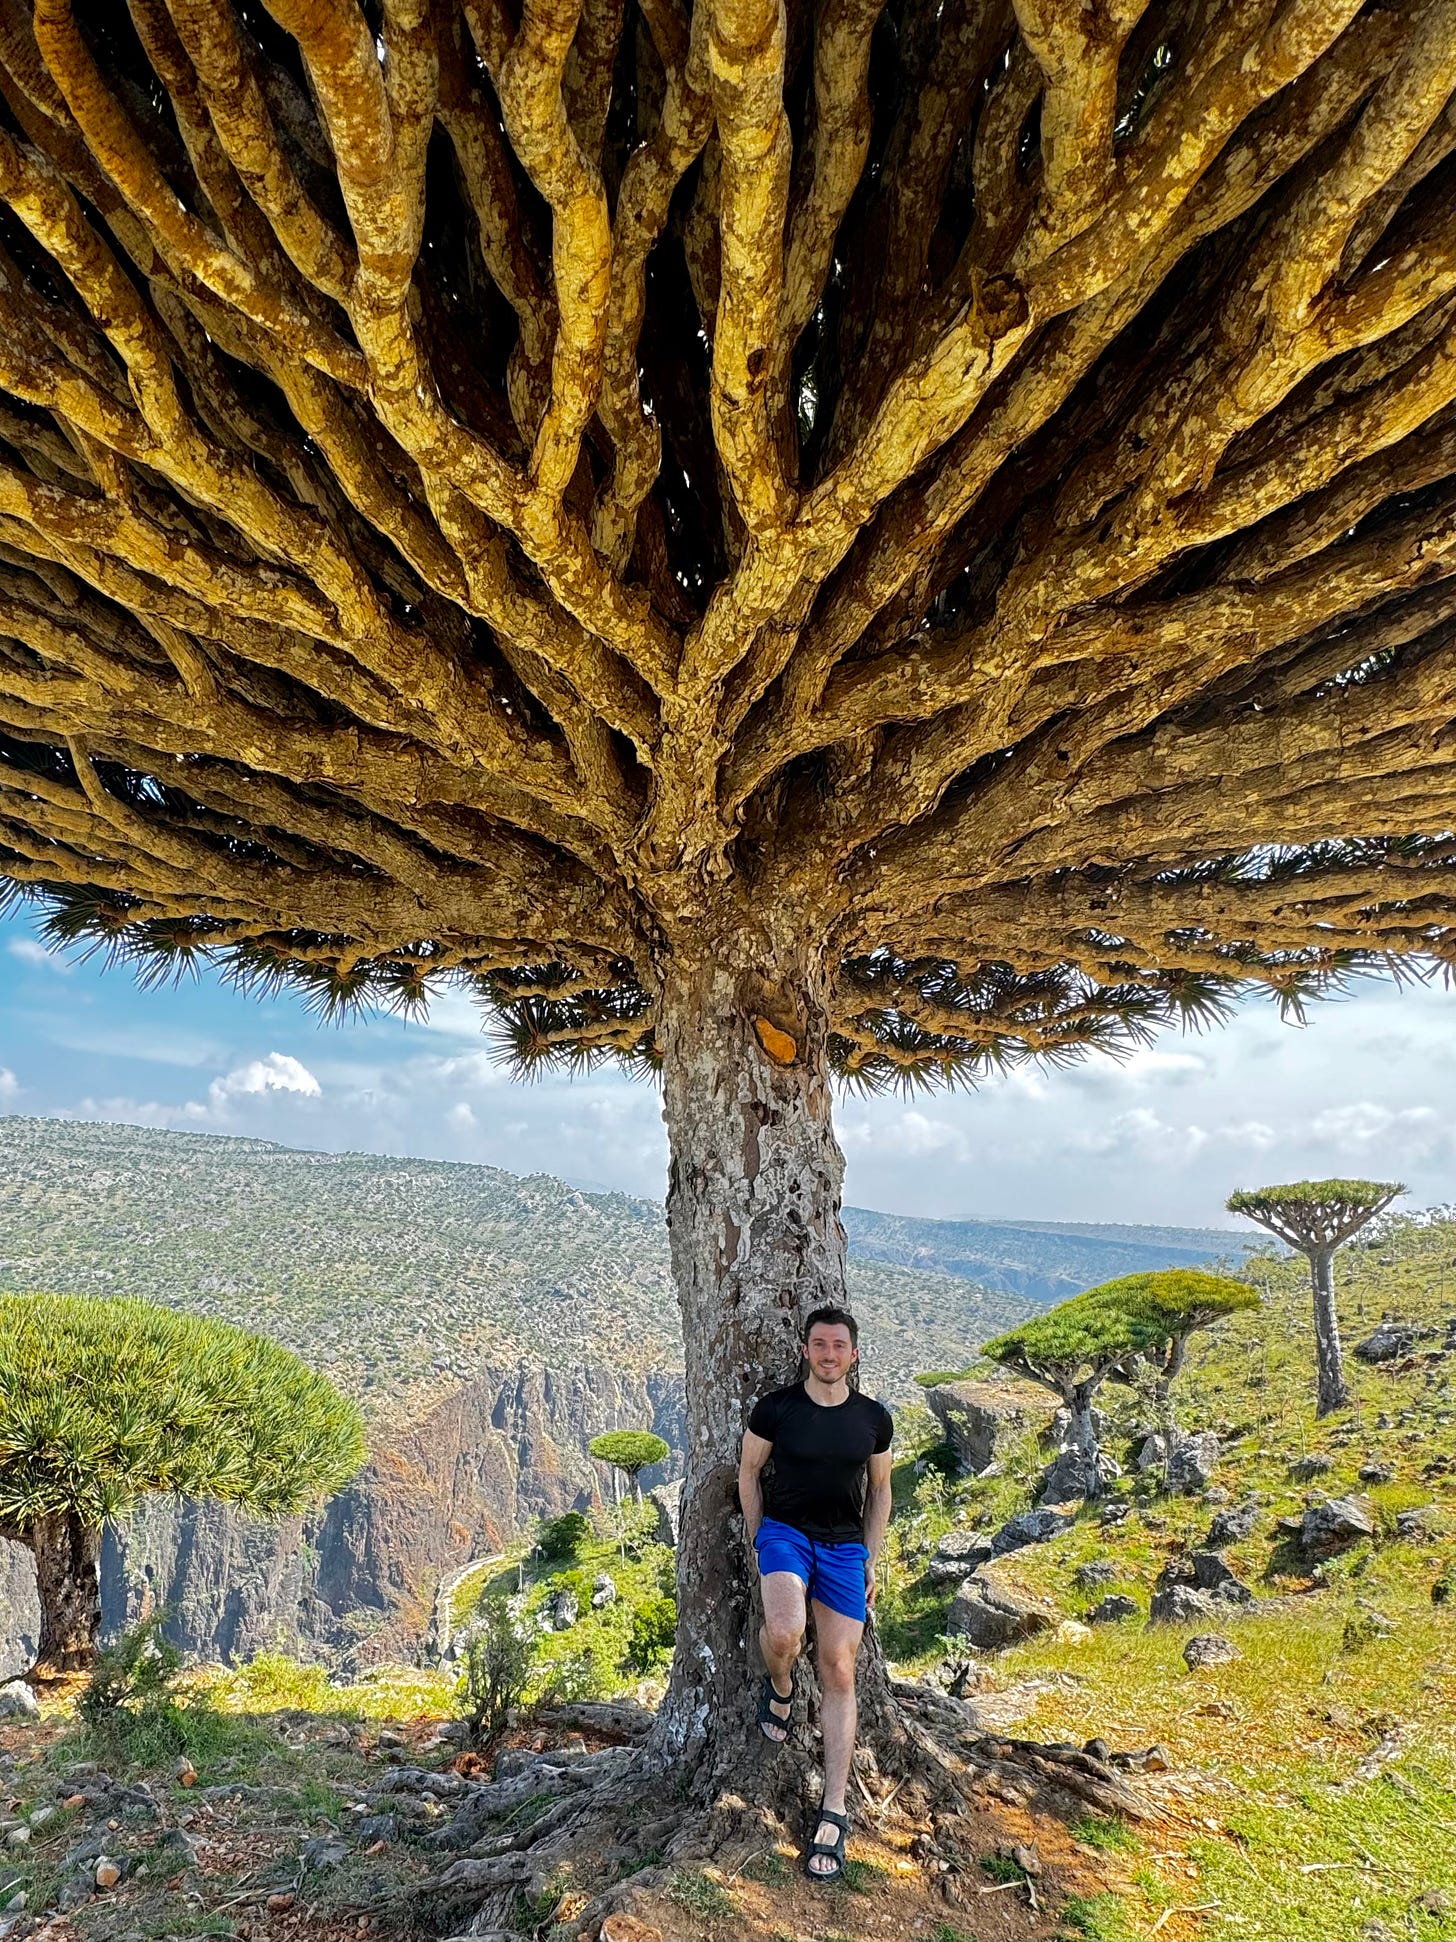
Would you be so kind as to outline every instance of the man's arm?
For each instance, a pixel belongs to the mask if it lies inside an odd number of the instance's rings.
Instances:
[[[773,1449],[773,1442],[747,1429],[744,1435],[740,1459],[738,1486],[746,1533],[750,1543],[754,1540],[763,1517],[762,1471]]]
[[[868,1605],[873,1606],[877,1589],[875,1570],[890,1519],[892,1504],[892,1454],[888,1449],[869,1457],[864,1524],[864,1540],[868,1553],[866,1564],[866,1593]]]

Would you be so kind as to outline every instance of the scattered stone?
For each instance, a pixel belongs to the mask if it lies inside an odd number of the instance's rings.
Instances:
[[[1439,1918],[1448,1916],[1453,1910],[1452,1898],[1440,1889],[1431,1888],[1427,1890],[1416,1899],[1415,1908],[1426,1914]]]
[[[95,1864],[93,1878],[98,1889],[109,1889],[117,1885],[123,1877],[123,1870],[119,1862],[108,1856],[102,1855]]]
[[[1252,1603],[1254,1594],[1251,1588],[1237,1577],[1217,1551],[1205,1550],[1193,1553],[1191,1560],[1196,1588],[1209,1591],[1230,1602],[1246,1605]]]
[[[1414,1325],[1386,1317],[1370,1335],[1354,1346],[1353,1354],[1371,1365],[1405,1357],[1413,1351],[1417,1338],[1417,1331]]]
[[[997,1531],[992,1541],[992,1556],[999,1557],[1025,1546],[1049,1541],[1065,1532],[1075,1521],[1075,1509],[1053,1506],[1043,1506],[1017,1514]]]
[[[618,1593],[615,1582],[610,1575],[604,1572],[598,1575],[593,1583],[591,1603],[593,1609],[599,1610],[616,1602]]]
[[[7,1845],[13,1848],[18,1848],[29,1843],[31,1836],[31,1828],[27,1825],[21,1825],[10,1829],[6,1836]]]
[[[1440,1515],[1433,1505],[1414,1508],[1398,1513],[1396,1519],[1395,1531],[1397,1538],[1420,1542],[1429,1542],[1440,1534]]]
[[[27,1817],[28,1825],[36,1832],[40,1832],[58,1819],[60,1810],[53,1806],[43,1806],[32,1811]]]
[[[1150,1605],[1149,1624],[1183,1624],[1196,1623],[1214,1616],[1217,1609],[1213,1594],[1178,1581],[1155,1592]]]
[[[356,1833],[361,1844],[368,1845],[381,1842],[389,1842],[398,1838],[400,1822],[397,1816],[391,1812],[363,1817],[357,1824]]]
[[[1112,1758],[1112,1750],[1108,1742],[1099,1737],[1094,1737],[1084,1744],[1083,1750],[1085,1754],[1105,1765],[1109,1764]]]
[[[1222,1699],[1209,1702],[1198,1708],[1199,1715],[1226,1721],[1236,1721],[1239,1716],[1238,1709],[1230,1702]]]
[[[1219,1511],[1211,1522],[1205,1542],[1206,1549],[1218,1550],[1246,1540],[1251,1536],[1259,1518],[1259,1506],[1255,1500],[1246,1500],[1236,1505]]]
[[[1222,1442],[1212,1430],[1178,1437],[1168,1458],[1168,1488],[1174,1492],[1192,1493],[1204,1490],[1212,1480],[1213,1471],[1222,1453]]]
[[[656,1541],[672,1548],[676,1547],[678,1537],[683,1479],[656,1486],[648,1492],[648,1500],[656,1510],[657,1522],[654,1535]]]
[[[1288,1473],[1296,1482],[1309,1482],[1330,1472],[1334,1467],[1333,1459],[1325,1453],[1311,1453],[1291,1462],[1288,1466]]]
[[[1213,1506],[1220,1506],[1226,1504],[1230,1501],[1231,1494],[1223,1485],[1213,1484],[1203,1494],[1203,1499],[1206,1504]]]
[[[1367,1508],[1354,1498],[1328,1499],[1305,1510],[1300,1523],[1300,1542],[1305,1552],[1312,1557],[1327,1557],[1375,1534],[1375,1523]]]
[[[1121,1467],[1103,1451],[1096,1466],[1091,1462],[1085,1452],[1075,1447],[1069,1447],[1060,1451],[1043,1475],[1038,1486],[1038,1502],[1043,1505],[1056,1505],[1079,1501],[1098,1494],[1107,1482],[1121,1476]]]
[[[1125,1522],[1131,1511],[1131,1504],[1123,1499],[1115,1499],[1103,1504],[1099,1516],[1099,1521],[1105,1527],[1115,1527]]]
[[[33,1719],[39,1716],[40,1708],[34,1692],[23,1679],[13,1679],[0,1686],[0,1719],[15,1718]]]
[[[1111,1560],[1097,1559],[1078,1565],[1072,1575],[1073,1582],[1079,1589],[1090,1590],[1106,1586],[1116,1581],[1119,1571]]]
[[[1210,1666],[1226,1663],[1240,1656],[1233,1642],[1218,1633],[1194,1634],[1184,1643],[1183,1656],[1191,1672]]]
[[[1156,1773],[1172,1771],[1172,1761],[1167,1749],[1160,1744],[1155,1744],[1145,1752],[1142,1762],[1142,1771]]]
[[[296,1898],[294,1893],[286,1891],[277,1891],[267,1896],[265,1905],[267,1910],[272,1913],[282,1913],[292,1909],[295,1903]]]
[[[547,1629],[558,1632],[570,1629],[578,1620],[580,1613],[580,1602],[576,1592],[568,1587],[557,1592],[546,1604],[543,1615],[546,1621]]]
[[[1046,1393],[1034,1385],[1008,1380],[942,1383],[927,1389],[925,1402],[942,1426],[960,1472],[983,1474],[1011,1444],[1031,1429],[1043,1429],[1053,1415],[1054,1406]]]
[[[1015,1844],[1009,1851],[1011,1860],[1030,1878],[1039,1878],[1043,1872],[1043,1863],[1036,1847],[1028,1844]]]
[[[965,1638],[980,1650],[996,1650],[1054,1628],[1058,1615],[1043,1603],[1036,1603],[984,1570],[963,1583],[953,1599],[945,1625],[949,1635]]]
[[[153,1851],[162,1859],[175,1865],[190,1866],[197,1862],[201,1849],[200,1839],[183,1828],[177,1827],[168,1831],[159,1838]]]
[[[925,1575],[931,1583],[947,1583],[962,1580],[992,1557],[994,1548],[992,1536],[983,1532],[952,1531],[941,1538],[927,1566]]]
[[[328,1872],[343,1864],[348,1859],[348,1848],[343,1842],[329,1836],[318,1836],[305,1841],[300,1851],[302,1866],[306,1872],[315,1873]]]
[[[70,1914],[89,1900],[95,1892],[94,1864],[76,1868],[62,1880],[55,1897],[57,1910],[63,1914]]]
[[[598,1932],[601,1942],[661,1942],[661,1931],[621,1911],[617,1911],[605,1917]]]
[[[1358,1481],[1368,1485],[1381,1485],[1391,1482],[1394,1476],[1394,1468],[1387,1464],[1373,1461],[1365,1463],[1358,1471]]]
[[[1163,1436],[1156,1433],[1147,1437],[1140,1447],[1135,1460],[1137,1471],[1144,1473],[1164,1468],[1167,1460],[1167,1443]]]
[[[174,1766],[173,1775],[176,1782],[184,1788],[189,1788],[195,1785],[197,1780],[197,1771],[189,1759],[184,1755],[178,1758]]]
[[[1092,1635],[1088,1625],[1073,1618],[1064,1618],[1056,1626],[1054,1636],[1060,1642],[1066,1644],[1083,1644],[1090,1640]]]
[[[1140,1607],[1134,1599],[1124,1594],[1110,1594],[1087,1613],[1088,1624],[1116,1623],[1140,1616]]]

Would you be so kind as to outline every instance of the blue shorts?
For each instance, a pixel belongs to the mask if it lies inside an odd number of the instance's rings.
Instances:
[[[815,1540],[789,1525],[764,1517],[754,1538],[760,1573],[791,1572],[804,1583],[807,1595],[839,1614],[863,1624],[867,1616],[865,1568],[869,1554],[863,1542],[826,1543]]]

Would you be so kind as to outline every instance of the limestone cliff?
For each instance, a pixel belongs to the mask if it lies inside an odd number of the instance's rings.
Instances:
[[[505,1544],[538,1517],[588,1505],[603,1480],[586,1452],[592,1436],[614,1427],[651,1425],[675,1451],[657,1475],[674,1475],[683,1441],[682,1377],[672,1372],[630,1375],[601,1363],[546,1369],[524,1363],[482,1367],[415,1420],[375,1435],[369,1464],[349,1486],[314,1516],[262,1523],[213,1504],[165,1498],[147,1499],[106,1534],[102,1565],[104,1622],[111,1631],[160,1606],[170,1612],[168,1631],[190,1655],[231,1661],[270,1646],[353,1664],[417,1655],[427,1643],[435,1586],[442,1575]],[[0,1543],[0,1675],[22,1669],[34,1644],[35,1610],[28,1554]]]

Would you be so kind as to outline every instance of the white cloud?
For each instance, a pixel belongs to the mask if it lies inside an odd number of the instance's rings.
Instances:
[[[62,956],[48,949],[37,939],[24,937],[10,939],[6,947],[8,953],[25,964],[45,969],[64,976],[69,976],[75,967]]]
[[[8,1068],[0,1067],[0,1101],[8,1101],[14,1099],[19,1093],[21,1089],[14,1073]]]
[[[445,1116],[446,1124],[456,1130],[464,1132],[477,1130],[478,1122],[472,1106],[467,1101],[459,1101],[450,1107]]]
[[[315,1075],[297,1059],[287,1054],[272,1052],[261,1059],[256,1059],[213,1081],[209,1089],[209,1099],[219,1106],[241,1095],[258,1095],[280,1092],[301,1094],[310,1097],[320,1097],[322,1089]]]

